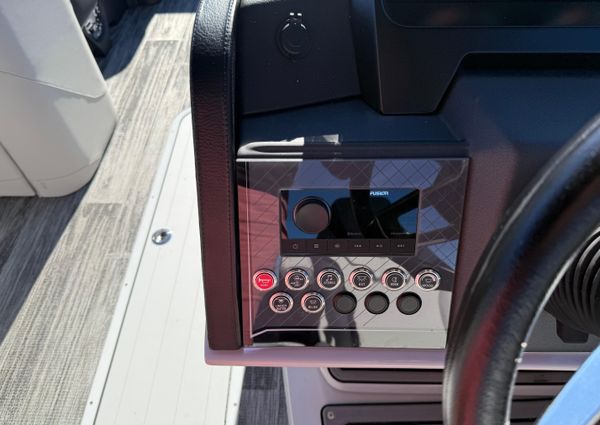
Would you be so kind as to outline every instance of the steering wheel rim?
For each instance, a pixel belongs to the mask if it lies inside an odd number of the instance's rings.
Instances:
[[[529,335],[546,302],[579,248],[600,224],[600,116],[596,116],[554,156],[525,190],[509,211],[481,259],[472,277],[460,307],[456,321],[451,325],[447,349],[444,382],[444,423],[450,425],[503,425],[509,422],[511,398],[517,371]]]

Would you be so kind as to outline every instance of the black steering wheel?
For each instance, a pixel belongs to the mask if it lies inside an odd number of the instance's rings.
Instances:
[[[506,217],[479,263],[461,305],[457,320],[451,326],[447,351],[444,384],[444,417],[446,425],[504,425],[510,423],[510,406],[517,370],[529,335],[536,320],[555,287],[580,247],[600,225],[600,115],[575,136],[545,167],[525,190]],[[587,424],[598,419],[600,407],[600,348],[598,348],[566,385],[542,418],[539,423]]]

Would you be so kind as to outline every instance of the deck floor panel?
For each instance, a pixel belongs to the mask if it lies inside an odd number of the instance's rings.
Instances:
[[[176,135],[172,150],[166,150],[163,155],[168,156],[169,164],[160,189],[150,228],[144,235],[143,253],[139,261],[133,261],[129,266],[135,268],[135,278],[115,348],[107,347],[112,358],[108,374],[95,379],[105,380],[94,425],[204,425],[225,424],[230,381],[235,375],[230,367],[216,367],[203,364],[205,334],[204,295],[202,285],[200,242],[191,121],[189,113],[183,116],[172,134]],[[162,228],[170,229],[172,235],[171,240],[162,246],[151,241],[152,232]]]
[[[21,424],[80,424],[82,416],[117,300],[136,234],[169,129],[174,118],[189,105],[187,68],[191,32],[197,0],[164,0],[156,5],[128,10],[114,33],[114,47],[101,64],[118,116],[119,122],[95,178],[88,186],[69,196],[55,199],[33,198],[0,198],[0,423]]]

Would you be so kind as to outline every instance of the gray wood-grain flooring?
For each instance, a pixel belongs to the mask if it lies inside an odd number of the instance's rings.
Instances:
[[[239,413],[237,425],[288,425],[288,421],[284,387],[283,371],[279,368],[253,367],[247,367],[245,371],[243,386],[240,402]]]
[[[114,309],[140,220],[169,127],[175,116],[189,105],[187,68],[193,15],[197,0],[163,0],[159,5],[129,10],[114,34],[115,47],[101,64],[119,117],[119,122],[96,176],[88,186],[69,196],[56,199],[37,199],[0,198],[0,424],[79,424]]]

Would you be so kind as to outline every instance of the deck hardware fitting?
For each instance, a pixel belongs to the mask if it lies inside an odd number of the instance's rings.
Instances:
[[[157,244],[158,245],[163,245],[170,241],[172,236],[171,230],[163,228],[158,230],[153,233],[152,238],[153,243]]]

